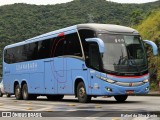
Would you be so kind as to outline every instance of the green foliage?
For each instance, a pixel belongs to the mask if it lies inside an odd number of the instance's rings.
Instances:
[[[140,33],[144,39],[146,39],[154,41],[159,47],[159,53],[160,51],[160,9],[155,9],[157,10],[152,11],[149,16],[138,25],[136,26],[134,26]],[[151,89],[156,89],[158,85],[158,83],[160,80],[160,56],[154,57],[153,56],[151,53],[151,52],[148,53],[149,67],[151,69],[149,69],[151,76]],[[147,50],[150,51],[152,50]]]
[[[120,4],[112,2],[108,2],[105,0],[75,0],[73,1],[68,3],[52,5],[45,5],[47,6],[41,5],[42,6],[23,4],[19,4],[0,6],[0,14],[1,12],[0,19],[0,58],[2,62],[2,53],[4,46],[21,41],[25,40],[32,37],[48,32],[58,29],[81,23],[95,22],[98,23],[107,23],[118,24],[127,26],[131,26],[135,25],[139,23],[148,16],[150,15],[152,10],[160,7],[160,1],[155,2],[151,3],[141,4]],[[153,35],[157,34],[159,33],[153,33],[155,34]],[[1,62],[0,62],[1,65],[3,63]],[[151,32],[153,31],[148,31]]]
[[[160,40],[160,9],[153,11],[149,16],[149,17],[136,27],[139,31],[143,38],[148,39],[155,41]]]
[[[158,83],[152,81],[150,84],[150,89],[154,91],[155,91],[159,90]]]

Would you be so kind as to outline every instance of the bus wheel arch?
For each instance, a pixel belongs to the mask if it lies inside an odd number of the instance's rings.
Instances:
[[[74,88],[75,97],[77,97],[77,87],[80,82],[84,82],[81,78],[77,78],[75,81]]]
[[[75,82],[75,93],[76,97],[78,97],[79,102],[84,103],[86,103],[91,101],[91,96],[87,95],[86,88],[86,86],[83,80],[81,79],[77,79]]]
[[[21,100],[22,98],[22,92],[21,87],[18,82],[19,81],[15,81],[14,86],[14,93],[17,100]]]
[[[28,83],[26,81],[22,81],[21,84],[21,89],[25,83],[26,84]]]

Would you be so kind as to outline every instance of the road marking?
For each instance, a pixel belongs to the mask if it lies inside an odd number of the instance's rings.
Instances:
[[[68,106],[77,106],[74,104],[68,104]]]
[[[27,102],[27,104],[32,104],[32,102]]]
[[[33,110],[33,108],[27,108],[27,110]]]
[[[95,108],[102,108],[102,106],[95,106]]]
[[[120,120],[120,118],[112,118],[112,120]]]

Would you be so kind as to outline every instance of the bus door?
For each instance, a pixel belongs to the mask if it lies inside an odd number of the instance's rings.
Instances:
[[[53,94],[57,93],[57,82],[55,77],[54,68],[54,61],[52,57],[51,59],[45,60],[45,93],[48,94]]]
[[[64,90],[63,82],[64,83],[65,83],[67,79],[66,78],[67,75],[66,70],[66,59],[62,57],[55,57],[57,58],[52,58],[48,60],[45,61],[45,90],[47,94],[57,94],[61,93],[60,94],[64,92],[63,90]]]
[[[97,43],[90,43],[89,46],[89,50],[88,63],[90,67],[89,74],[91,86],[91,93],[92,95],[96,95],[100,94],[101,90],[100,92],[100,82],[98,78],[100,75],[99,68],[100,70],[100,64],[99,53],[99,49]]]
[[[54,59],[54,63],[52,65],[54,73],[53,72],[54,76],[54,80],[56,81],[57,85],[58,94],[61,94],[66,93],[65,87],[67,80],[67,73],[66,66],[67,66],[66,62],[66,58],[59,56],[61,57],[58,57]]]

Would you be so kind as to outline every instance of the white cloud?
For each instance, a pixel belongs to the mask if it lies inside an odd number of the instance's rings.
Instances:
[[[46,5],[51,4],[64,3],[69,2],[74,0],[0,0],[0,6],[8,4],[21,3],[33,4],[40,5]],[[111,1],[121,3],[144,3],[149,2],[156,1],[158,0],[108,0],[106,1]]]
[[[0,0],[0,6],[8,4],[21,3],[33,4],[40,5],[56,4],[59,3],[64,3],[69,2],[74,0]]]
[[[111,1],[121,3],[144,3],[158,1],[156,0],[108,0],[106,1]]]

